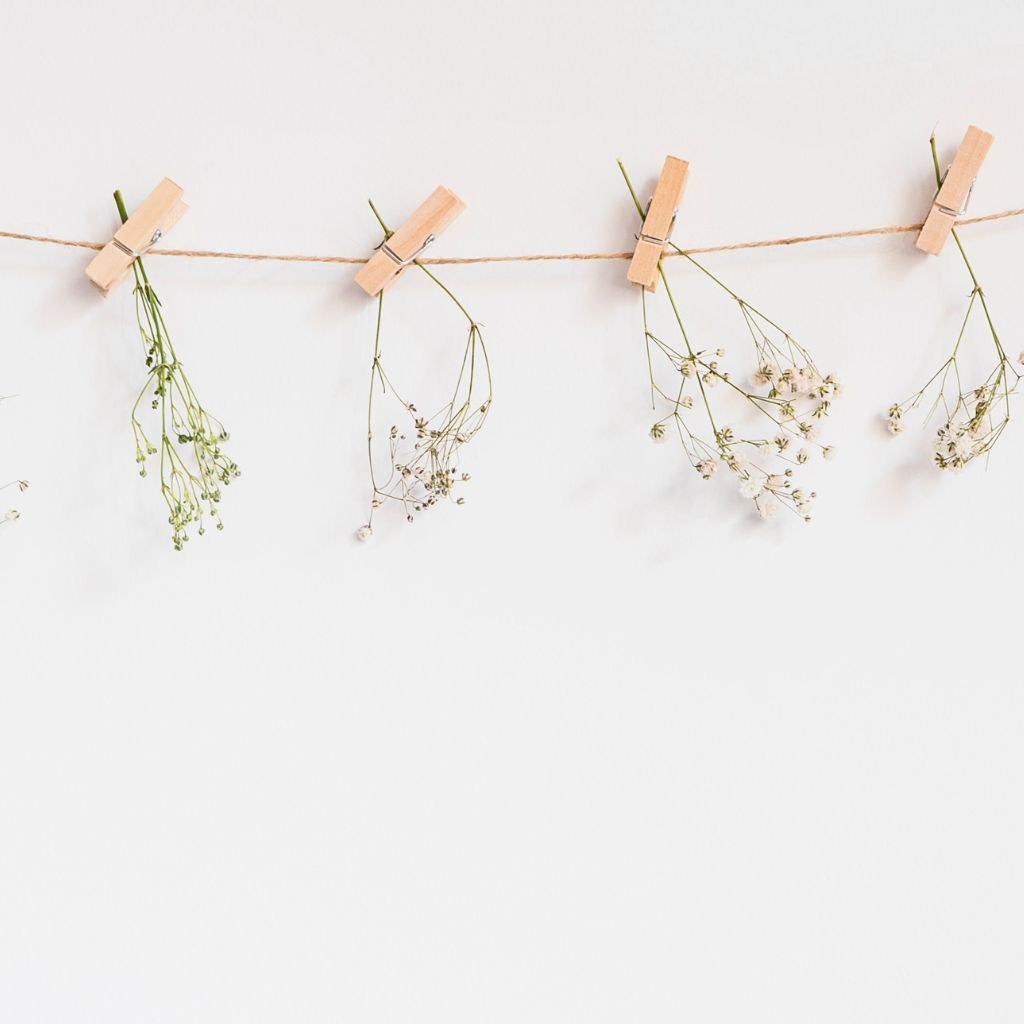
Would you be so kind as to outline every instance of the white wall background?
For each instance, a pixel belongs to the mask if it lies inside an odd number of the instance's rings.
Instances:
[[[128,287],[103,300],[86,284],[84,252],[0,241],[0,392],[20,395],[0,408],[1,475],[31,477],[20,523],[0,531],[4,607],[0,704],[0,1018],[13,1024],[397,1021],[1005,1022],[1023,1015],[1020,610],[1016,598],[1024,424],[1013,424],[987,468],[948,479],[928,465],[930,431],[888,439],[877,414],[918,385],[950,344],[968,289],[954,252],[929,260],[905,236],[710,257],[709,265],[798,336],[847,386],[830,430],[842,458],[813,472],[820,498],[814,524],[754,522],[730,482],[700,483],[673,447],[651,446],[637,298],[618,263],[462,267],[444,275],[487,326],[497,385],[492,421],[467,452],[468,502],[407,525],[392,513],[365,547],[352,540],[366,505],[363,430],[373,310],[342,267],[150,260],[177,344],[202,398],[228,422],[244,477],[223,502],[227,530],[172,552],[155,481],[136,477],[127,412],[142,375]],[[624,249],[635,226],[614,158],[647,190],[667,151],[689,158],[692,173],[676,238],[692,245],[919,220],[933,192],[926,139],[936,122],[948,156],[971,121],[997,135],[972,204],[977,213],[1024,205],[1020,5],[646,3],[326,3],[18,3],[6,8],[0,86],[6,153],[0,164],[0,228],[95,239],[112,232],[114,186],[135,203],[165,174],[184,184],[191,210],[168,241],[179,247],[362,254],[379,239],[365,196],[398,222],[440,181],[459,192],[469,209],[436,246],[437,255]],[[1024,348],[1018,221],[964,231],[1009,348]],[[462,331],[425,284],[408,276],[391,298],[389,352],[450,354]],[[700,320],[701,339],[739,347],[734,315],[723,305]],[[671,269],[684,302],[703,289],[678,263]]]

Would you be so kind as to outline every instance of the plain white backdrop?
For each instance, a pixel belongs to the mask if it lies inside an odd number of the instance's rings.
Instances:
[[[468,266],[443,273],[487,329],[497,392],[490,422],[466,452],[467,502],[407,523],[384,514],[369,545],[352,539],[367,506],[363,427],[374,310],[344,267],[150,259],[174,339],[203,400],[227,422],[243,477],[224,497],[225,531],[172,551],[155,480],[137,477],[127,411],[144,374],[127,285],[104,300],[85,281],[85,251],[0,241],[0,394],[0,475],[31,478],[21,521],[0,531],[3,602],[0,696],[0,1018],[12,1024],[371,1022],[1011,1022],[1024,1014],[1019,601],[1022,423],[1012,423],[989,465],[950,479],[929,466],[930,434],[916,419],[893,441],[879,415],[923,381],[951,344],[969,287],[954,251],[927,259],[906,235],[708,257],[708,265],[788,329],[846,383],[829,430],[841,458],[812,468],[819,499],[814,523],[755,521],[729,481],[700,482],[673,446],[652,446],[637,296],[617,263]],[[439,182],[469,205],[436,247],[437,256],[626,249],[636,225],[614,158],[648,191],[668,151],[692,162],[676,240],[696,245],[919,221],[933,193],[927,138],[936,124],[947,160],[972,121],[997,136],[971,203],[978,214],[1024,205],[1020,5],[729,3],[177,3],[17,3],[6,7],[0,95],[6,146],[0,166],[0,228],[81,238],[110,237],[115,186],[134,205],[166,174],[183,185],[191,210],[167,241],[177,247],[360,255],[380,240],[366,197],[397,223]],[[448,373],[462,329],[426,283],[407,274],[389,298],[388,354],[425,393]],[[1019,221],[963,231],[1008,349],[1024,348]],[[670,271],[702,342],[740,349],[739,322],[678,262]]]

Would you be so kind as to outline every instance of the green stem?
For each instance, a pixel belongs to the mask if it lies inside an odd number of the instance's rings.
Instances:
[[[988,308],[983,289],[973,269],[956,229],[952,228],[951,233],[972,282],[975,291],[979,297],[986,320],[996,348],[1001,360],[1005,360],[1006,356],[1000,341]],[[933,132],[929,141],[937,187],[941,188],[943,179],[937,153],[936,139]]]
[[[690,357],[702,398],[716,442],[718,442],[718,432],[710,406],[705,387],[696,365],[696,356],[691,346],[679,311],[663,268],[659,262],[658,271]],[[617,163],[640,217],[644,216],[643,208],[633,187],[621,159]],[[644,306],[645,322],[645,335],[646,333],[646,306]]]
[[[413,260],[414,264],[426,274],[452,301],[467,319],[471,326],[475,326],[476,322],[461,303],[447,287],[419,260]],[[386,241],[392,237],[393,233],[387,226],[373,201],[369,198],[368,202],[372,212],[383,230]]]

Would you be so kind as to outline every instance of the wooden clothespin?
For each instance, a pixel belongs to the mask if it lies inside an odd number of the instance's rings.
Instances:
[[[918,248],[933,255],[940,253],[959,215],[964,212],[978,172],[994,140],[992,135],[972,125],[968,129],[953,161],[946,173],[932,203],[931,208],[915,243]]]
[[[671,236],[679,204],[688,176],[688,162],[672,156],[667,156],[655,190],[647,209],[642,227],[627,274],[628,280],[654,292],[657,286],[659,261]]]
[[[95,286],[105,295],[126,276],[133,262],[160,239],[184,214],[189,207],[182,201],[183,189],[166,177],[160,183],[118,229],[113,238],[94,258],[86,269],[86,274]]]
[[[355,282],[371,296],[375,296],[407,266],[414,262],[435,239],[465,208],[465,204],[447,188],[440,186],[413,213],[406,222],[385,241],[355,276]]]

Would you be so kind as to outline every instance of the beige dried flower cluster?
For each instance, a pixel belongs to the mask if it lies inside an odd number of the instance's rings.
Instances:
[[[960,331],[950,355],[922,388],[903,402],[891,405],[886,418],[889,432],[895,436],[904,430],[904,415],[918,406],[937,383],[934,400],[926,420],[941,408],[944,417],[934,443],[933,459],[938,468],[959,472],[975,459],[988,454],[1009,424],[1011,412],[1010,401],[1023,376],[1006,355],[990,318],[981,287],[975,282]],[[980,385],[965,389],[959,361],[972,311],[978,307],[983,309],[985,322],[995,348],[996,363]],[[1020,353],[1017,361],[1024,364],[1024,353]]]
[[[492,397],[491,371],[481,327],[452,293],[435,275],[417,261],[416,265],[448,296],[468,322],[468,332],[451,398],[433,415],[423,415],[416,404],[402,397],[384,367],[381,352],[381,333],[384,290],[379,296],[367,415],[368,460],[372,493],[368,520],[355,531],[359,540],[366,541],[373,535],[373,513],[387,502],[398,502],[408,522],[445,500],[461,506],[465,499],[458,493],[461,485],[470,480],[470,474],[460,468],[461,451],[479,432],[491,407]],[[374,446],[374,397],[378,384],[382,393],[396,399],[403,414],[404,426],[392,422],[387,431],[385,452],[387,465],[386,475],[377,473],[375,462],[381,459]],[[387,240],[390,234],[371,202]]]
[[[965,265],[972,286],[965,314],[950,354],[922,388],[902,402],[890,405],[886,419],[889,432],[895,436],[903,431],[905,414],[917,407],[934,388],[935,395],[926,421],[941,408],[943,419],[934,440],[933,457],[936,467],[958,472],[976,459],[989,453],[1009,424],[1011,411],[1010,400],[1023,376],[1007,355],[991,317],[986,297],[954,227],[952,237]],[[969,327],[980,318],[972,315],[980,309],[984,325],[982,329],[988,336],[994,349],[995,363],[979,385],[965,387],[960,361],[968,336]],[[933,167],[938,185],[942,182],[934,134],[930,139]],[[1024,351],[1018,358],[1018,363],[1024,364]]]
[[[836,450],[821,440],[822,425],[841,389],[836,375],[820,373],[807,351],[785,331],[725,285],[691,256],[673,245],[674,250],[721,288],[736,304],[754,352],[748,380],[735,378],[721,363],[725,349],[703,350],[693,346],[663,269],[660,277],[683,344],[678,349],[651,331],[648,318],[649,295],[641,288],[643,322],[653,407],[663,412],[650,429],[650,437],[658,443],[676,436],[689,463],[704,480],[712,479],[723,465],[733,476],[741,496],[751,501],[760,517],[771,520],[784,508],[809,522],[815,493],[799,482],[797,472],[817,453],[830,460]],[[722,411],[726,403],[712,394],[717,388],[738,399],[765,429],[753,434],[726,424]],[[621,170],[642,218],[643,210],[620,161]]]

